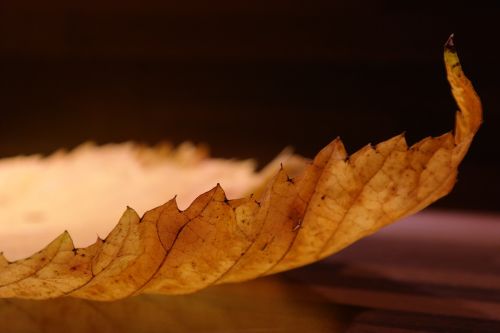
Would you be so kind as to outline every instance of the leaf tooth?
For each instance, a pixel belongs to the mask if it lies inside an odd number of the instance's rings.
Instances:
[[[5,257],[3,253],[4,252],[0,252],[0,268],[1,268],[8,265],[9,263],[9,262]]]
[[[120,219],[118,223],[103,241],[103,245],[93,259],[92,270],[93,274],[97,275],[112,263],[111,262],[117,257],[131,229],[131,224],[133,220],[139,220],[138,217],[134,219],[137,214],[132,208],[127,207]]]
[[[33,275],[48,264],[57,254],[64,243],[68,233],[62,233],[51,242],[43,249],[30,257],[12,262],[0,270],[0,287],[6,286],[10,284],[15,283]]]
[[[66,229],[62,234],[63,240],[64,242],[68,242],[68,246],[72,248],[72,250],[76,250],[73,240],[70,234]]]
[[[307,238],[306,244],[311,244],[311,230],[311,223],[304,224],[304,219],[305,215],[312,205],[316,204],[313,198],[319,195],[323,201],[324,195],[321,191],[320,181],[325,177],[325,171],[328,170],[328,166],[331,161],[344,161],[346,153],[340,138],[336,138],[316,155],[311,165],[305,169],[304,174],[299,177],[298,188],[298,199],[302,200],[306,203],[302,208],[298,217],[297,223],[293,230],[296,231],[294,236],[288,247],[274,265],[267,269],[262,275],[272,274],[278,272],[294,267],[298,264],[303,264],[307,261],[302,257],[303,251],[304,239],[303,235],[306,234]]]
[[[201,289],[213,283],[230,267],[247,245],[248,240],[244,233],[239,229],[235,219],[235,210],[228,202],[224,191],[219,184],[210,191],[204,194],[209,199],[201,210],[194,203],[180,216],[171,215],[167,225],[160,221],[159,226],[166,228],[170,246],[164,258],[157,271],[141,290],[146,292],[173,293],[186,293]],[[164,235],[166,231],[161,231],[159,235]],[[172,219],[174,221],[173,228],[171,223]]]
[[[383,141],[375,145],[375,150],[380,153],[384,156],[388,156],[391,153],[396,150],[400,151],[404,151],[408,150],[404,132],[400,134],[389,139],[385,141]]]
[[[310,180],[304,181],[304,176],[300,176],[300,181],[293,183],[289,182],[287,172],[283,169],[278,172],[273,180],[272,185],[268,188],[263,197],[263,201],[254,218],[251,223],[254,227],[254,237],[252,241],[244,252],[224,275],[218,281],[218,283],[240,281],[257,277],[264,274],[280,261],[290,246],[297,232],[296,225],[302,220],[302,216],[306,203],[299,196],[299,190],[302,184]]]
[[[213,196],[212,200],[216,201],[223,202],[227,203],[228,200],[224,190],[223,189],[220,184],[221,183],[217,183]]]
[[[195,217],[200,214],[200,212],[204,210],[211,200],[217,190],[217,186],[213,187],[213,188],[197,197],[185,211],[183,211],[183,215],[184,213],[188,219],[191,219]]]
[[[338,137],[332,141],[330,145],[332,146],[332,152],[331,159],[345,159],[349,156],[348,155],[343,142],[340,138],[341,137]]]
[[[178,205],[177,196],[176,194],[170,201],[169,201],[173,208],[177,210],[179,212],[181,212],[181,210]]]
[[[118,239],[107,241],[100,250],[101,255],[106,252],[106,247],[111,247],[111,254],[104,258],[108,263],[89,283],[80,289],[75,291],[70,295],[81,297],[102,300],[112,300],[127,297],[135,293],[154,273],[164,256],[165,251],[159,239],[156,224],[150,217],[151,214],[156,214],[162,210],[157,208],[150,211],[143,218],[144,222],[140,224],[140,218],[134,210],[128,209],[125,212],[122,220],[125,220],[129,227],[125,235],[120,234]]]
[[[319,248],[315,255],[315,260],[323,257],[328,253],[332,253],[332,247],[336,246],[339,231],[344,230],[346,222],[350,224],[350,216],[355,213],[360,201],[364,200],[364,194],[367,184],[373,180],[380,171],[386,164],[390,156],[397,151],[406,152],[406,146],[403,133],[375,146],[375,151],[368,149],[363,150],[351,163],[343,165],[341,164],[331,164],[331,176],[325,181],[329,184],[325,190],[333,200],[322,203],[328,207],[325,212],[332,225],[330,233],[326,239],[322,238],[324,242]]]
[[[74,248],[73,242],[68,232],[64,231],[59,237],[43,250],[28,259],[15,262],[6,267],[6,272],[10,273],[10,281],[0,287],[0,297],[15,297],[38,299],[43,299],[57,297],[63,295],[65,288],[71,289],[75,285],[79,285],[85,282],[89,277],[77,274],[72,276],[67,274],[67,267],[75,261]],[[81,260],[77,257],[76,261]],[[11,279],[15,276],[16,280]],[[85,271],[89,271],[88,267]]]
[[[144,291],[152,291],[165,293],[165,287],[162,283],[158,284],[158,282],[164,274],[162,270],[167,266],[166,262],[180,238],[182,233],[189,223],[202,214],[213,200],[215,195],[220,195],[220,185],[217,186],[197,197],[185,211],[179,211],[175,197],[171,200],[162,206],[161,214],[157,217],[156,226],[156,231],[161,244],[165,252],[155,269],[145,281],[137,289],[133,294],[138,294]]]

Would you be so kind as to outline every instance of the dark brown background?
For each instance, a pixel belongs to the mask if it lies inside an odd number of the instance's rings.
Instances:
[[[452,194],[436,205],[464,209],[500,210],[499,142],[500,120],[498,47],[499,5],[477,2],[468,7],[442,2],[408,2],[381,0],[367,2],[333,1],[225,1],[192,3],[165,1],[143,1],[107,3],[93,2],[34,2],[4,1],[0,3],[0,156],[41,152],[48,153],[60,147],[73,147],[88,139],[101,143],[134,140],[151,143],[167,139],[177,143],[187,140],[209,143],[216,156],[246,158],[255,156],[262,165],[287,145],[293,145],[299,153],[309,156],[339,134],[351,152],[368,142],[377,142],[406,130],[409,143],[429,134],[437,135],[451,129],[455,107],[445,79],[442,61],[442,44],[453,31],[463,65],[484,101],[485,123],[461,169],[458,185]]]

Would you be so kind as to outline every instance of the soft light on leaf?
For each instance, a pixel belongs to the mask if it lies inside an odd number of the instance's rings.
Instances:
[[[232,162],[204,158],[197,149],[183,156],[181,151],[157,150],[132,146],[117,146],[113,148],[81,148],[75,152],[46,159],[34,158],[13,159],[0,164],[0,173],[18,181],[17,173],[22,174],[22,182],[14,184],[19,192],[39,198],[36,207],[23,207],[23,201],[9,202],[9,195],[0,196],[2,208],[17,205],[34,213],[27,218],[32,222],[17,223],[19,209],[4,209],[12,215],[3,215],[1,249],[18,256],[32,250],[26,243],[38,239],[48,225],[47,233],[67,224],[70,233],[64,232],[43,249],[30,257],[12,262],[0,255],[0,297],[17,297],[37,299],[71,296],[96,300],[113,300],[144,293],[178,294],[191,293],[215,284],[243,281],[309,264],[339,251],[356,241],[399,219],[419,211],[451,191],[456,179],[458,165],[464,157],[481,122],[482,114],[480,100],[462,71],[451,38],[445,46],[445,64],[453,95],[460,109],[457,113],[455,131],[435,138],[428,137],[408,148],[403,134],[373,146],[369,145],[349,156],[340,139],[336,139],[319,152],[312,162],[293,157],[278,170],[281,157],[258,175],[248,162]],[[89,237],[108,232],[109,223],[98,222],[104,229],[95,229],[92,220],[112,219],[106,212],[120,200],[140,201],[143,206],[175,194],[168,191],[180,191],[183,203],[194,200],[185,210],[179,209],[177,198],[146,212],[141,218],[132,208],[127,208],[119,222],[104,240],[99,239],[89,246],[76,249],[70,236],[73,220],[82,220],[75,232],[86,234],[76,242],[89,244]],[[97,182],[86,169],[89,165],[82,158],[101,153],[102,168],[107,170]],[[60,183],[78,188],[79,184],[86,184],[81,193],[51,197],[51,193],[58,193]],[[218,182],[228,186],[231,198],[250,192],[255,193],[243,199],[229,200],[220,184],[208,190],[207,185]],[[93,200],[85,201],[90,189],[97,195],[102,195],[102,205],[90,207]],[[45,210],[44,199],[57,201],[60,210]],[[34,171],[45,164],[43,177]],[[194,199],[193,191],[199,192],[209,190]],[[29,191],[34,182],[38,192]],[[125,184],[113,183],[124,178]],[[78,200],[82,205],[72,204],[72,200]]]

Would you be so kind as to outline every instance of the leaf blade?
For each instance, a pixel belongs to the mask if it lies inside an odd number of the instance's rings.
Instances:
[[[445,46],[444,59],[451,90],[459,108],[454,131],[435,138],[428,137],[408,148],[403,134],[373,146],[369,145],[348,156],[340,139],[336,139],[323,149],[309,165],[300,164],[301,174],[292,179],[288,175],[285,167],[263,187],[258,187],[258,203],[253,197],[228,201],[220,185],[201,195],[184,212],[178,209],[175,199],[149,211],[141,219],[131,208],[127,209],[117,225],[105,240],[100,240],[85,249],[75,249],[69,235],[64,233],[32,257],[11,263],[0,255],[0,297],[19,297],[39,299],[66,296],[100,300],[114,300],[142,293],[180,294],[193,292],[215,284],[241,281],[279,272],[308,264],[337,252],[356,241],[401,218],[417,212],[451,191],[456,180],[458,166],[464,157],[482,121],[481,103],[469,80],[464,76],[451,37]]]

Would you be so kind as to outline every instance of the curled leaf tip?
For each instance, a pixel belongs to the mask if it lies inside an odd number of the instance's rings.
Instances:
[[[462,71],[460,61],[456,49],[454,39],[454,34],[451,34],[444,46],[444,56],[446,67],[448,74],[452,74],[458,76],[462,76]]]
[[[456,53],[454,38],[454,33],[452,33],[447,40],[444,46],[447,51],[451,52]]]
[[[445,47],[444,52],[444,60],[446,68],[448,80],[450,84],[452,93],[459,108],[456,117],[455,131],[454,132],[456,145],[462,145],[461,153],[456,155],[463,158],[471,143],[473,137],[478,130],[482,122],[482,108],[481,101],[474,89],[473,85],[465,75],[462,68],[458,55],[454,47],[453,34],[452,34],[445,45],[451,45],[451,47]]]

